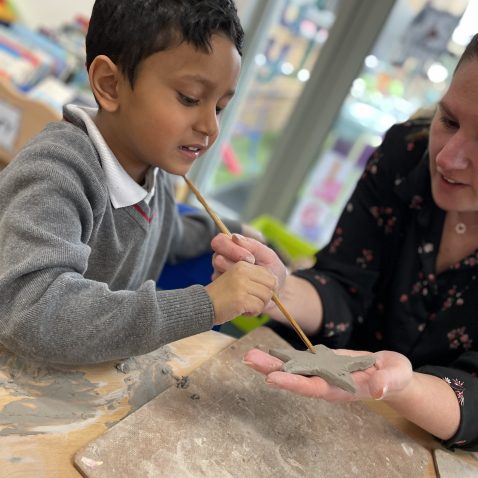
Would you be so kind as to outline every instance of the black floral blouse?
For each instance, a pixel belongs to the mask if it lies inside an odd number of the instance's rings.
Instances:
[[[461,407],[461,423],[457,434],[446,442],[444,446],[478,450],[478,250],[457,264],[437,275],[434,269],[446,213],[432,201],[427,149],[429,123],[425,121],[411,121],[390,128],[382,144],[371,157],[355,190],[344,210],[329,244],[317,254],[315,267],[294,273],[311,282],[319,291],[324,307],[323,328],[313,340],[334,348],[341,347],[374,351],[386,349],[402,353],[410,359],[416,371],[441,377],[455,392]]]

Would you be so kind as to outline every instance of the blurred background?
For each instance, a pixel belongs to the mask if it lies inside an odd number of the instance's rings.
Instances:
[[[222,134],[213,149],[193,167],[190,176],[219,214],[248,221],[266,218],[304,245],[319,248],[329,239],[339,214],[355,184],[371,151],[379,144],[384,133],[394,122],[406,120],[418,110],[432,107],[445,91],[458,57],[477,28],[478,0],[243,0],[236,1],[246,34],[242,74],[236,97],[221,117]],[[44,103],[59,115],[63,103],[94,104],[84,70],[84,38],[93,1],[60,2],[53,0],[0,0],[0,76],[22,95]],[[4,127],[4,149],[11,145],[19,122],[7,101],[0,98],[0,129]],[[195,199],[178,183],[178,194],[182,202],[195,205]]]

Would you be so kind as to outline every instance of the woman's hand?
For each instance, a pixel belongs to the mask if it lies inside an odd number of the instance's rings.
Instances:
[[[278,283],[278,291],[283,287],[287,274],[286,268],[274,251],[260,242],[254,239],[235,234],[229,237],[224,234],[218,234],[211,242],[212,249],[216,252],[213,257],[213,268],[214,266],[213,280],[229,269],[236,263],[240,261],[244,261],[262,266],[276,276]]]
[[[266,244],[266,239],[262,233],[262,232],[258,230],[252,226],[248,224],[242,224],[242,230],[241,232],[243,236],[251,238],[256,240],[261,243]]]
[[[381,351],[374,354],[376,358],[375,365],[363,371],[356,371],[351,374],[357,390],[355,394],[347,392],[335,386],[329,384],[323,379],[317,376],[307,377],[280,371],[283,364],[281,360],[257,349],[251,349],[244,357],[244,363],[254,369],[266,375],[266,383],[271,386],[283,389],[303,396],[319,398],[329,401],[350,401],[364,398],[387,399],[401,393],[412,381],[413,373],[410,361],[404,355],[389,351]],[[342,349],[333,351],[338,354],[354,356],[370,354],[370,352],[362,352]]]

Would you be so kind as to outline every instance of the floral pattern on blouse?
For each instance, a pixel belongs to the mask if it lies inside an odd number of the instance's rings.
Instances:
[[[396,218],[393,214],[392,208],[388,207],[382,207],[373,206],[369,211],[376,220],[377,227],[383,228],[385,233],[389,234],[393,233],[396,220]]]
[[[452,388],[456,395],[460,406],[464,406],[464,393],[465,389],[464,386],[464,382],[461,381],[455,378],[456,379],[450,379],[447,377],[443,377],[443,380]]]
[[[322,343],[334,348],[348,348],[374,351],[386,349],[400,352],[409,358],[415,370],[441,377],[457,377],[449,381],[462,404],[462,421],[459,431],[445,444],[452,447],[458,444],[478,450],[478,411],[474,405],[478,402],[478,282],[478,249],[455,265],[437,275],[436,266],[445,214],[432,200],[427,150],[428,144],[427,129],[430,125],[424,121],[411,121],[393,127],[387,132],[381,146],[372,154],[359,181],[338,222],[330,243],[317,253],[315,267],[293,273],[313,283],[320,295],[324,311],[323,326],[316,337],[310,337],[314,343]],[[467,405],[463,397],[465,377],[467,381]]]
[[[341,228],[337,228],[335,231],[334,236],[330,244],[330,252],[332,253],[336,253],[340,247],[341,244],[343,240],[342,236],[342,232]]]
[[[470,337],[466,332],[466,327],[461,327],[450,331],[447,335],[449,342],[449,346],[452,350],[461,347],[465,350],[471,350],[473,340]]]
[[[326,323],[325,322],[323,326],[324,328],[324,333],[326,337],[330,337],[336,335],[337,333],[341,333],[347,331],[350,325],[350,324],[342,322],[337,323],[332,321]]]
[[[361,256],[357,258],[357,264],[359,264],[361,268],[366,268],[368,264],[372,262],[373,260],[373,251],[369,249],[362,249],[361,254]]]

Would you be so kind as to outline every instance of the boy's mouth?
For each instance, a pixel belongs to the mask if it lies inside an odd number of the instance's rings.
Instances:
[[[190,159],[194,159],[198,158],[201,153],[206,149],[206,147],[199,145],[182,145],[184,146],[179,146],[179,150],[186,154]]]
[[[178,148],[184,151],[193,152],[193,153],[200,152],[205,149],[206,149],[206,147],[202,145],[183,145]]]

